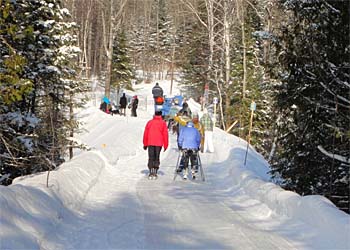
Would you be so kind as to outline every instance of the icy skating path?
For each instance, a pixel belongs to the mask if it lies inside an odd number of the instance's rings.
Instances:
[[[170,147],[166,153],[162,152],[161,165],[158,180],[147,180],[147,152],[139,149],[141,145],[133,145],[134,151],[127,148],[127,143],[123,145],[122,140],[130,140],[129,135],[123,134],[123,126],[129,126],[141,121],[127,120],[117,120],[119,132],[115,133],[113,129],[100,127],[101,131],[99,138],[88,138],[97,148],[104,141],[110,142],[103,149],[108,156],[110,165],[103,169],[96,184],[92,186],[81,207],[81,216],[66,219],[57,233],[61,241],[55,246],[46,247],[50,249],[58,248],[71,249],[296,249],[295,244],[274,232],[270,226],[262,228],[262,225],[283,224],[270,216],[271,212],[266,207],[247,197],[238,195],[233,196],[215,184],[221,176],[215,176],[213,170],[207,172],[207,182],[184,180],[178,177],[174,183],[173,175],[178,153],[174,146]],[[215,166],[216,154],[202,154],[203,167]],[[136,130],[133,136],[141,138],[142,131]],[[171,145],[175,145],[175,136],[170,135]],[[119,157],[113,156],[113,151],[118,153]],[[124,149],[124,153],[119,152]],[[110,138],[119,138],[114,140]]]
[[[251,148],[248,153],[247,164],[243,165],[247,142],[216,128],[214,132],[215,154],[200,154],[206,172],[207,182],[184,180],[178,178],[174,183],[173,174],[178,155],[174,134],[170,136],[170,148],[161,154],[161,166],[159,180],[153,181],[147,180],[147,152],[142,149],[142,134],[146,123],[151,117],[153,112],[150,94],[152,85],[139,86],[138,94],[141,98],[138,118],[114,116],[108,115],[91,106],[79,112],[79,120],[84,121],[83,132],[79,139],[90,147],[93,151],[83,153],[75,152],[75,157],[50,173],[49,189],[46,185],[46,173],[35,174],[16,179],[14,184],[8,187],[0,187],[0,249],[37,249],[48,250],[85,249],[234,249],[290,249],[307,250],[322,249],[327,250],[350,249],[349,233],[350,217],[341,212],[325,198],[318,196],[300,196],[292,192],[283,190],[269,181],[269,168],[266,161]],[[191,109],[200,107],[190,99]]]

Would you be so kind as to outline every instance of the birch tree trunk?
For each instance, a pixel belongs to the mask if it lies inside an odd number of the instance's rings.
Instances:
[[[103,18],[102,18],[104,34],[104,46],[105,52],[107,59],[105,86],[105,96],[110,99],[111,83],[111,68],[112,64],[113,46],[114,36],[120,25],[122,20],[122,15],[124,7],[128,0],[122,0],[122,2],[119,7],[118,13],[114,13],[114,10],[115,0],[110,0],[110,10],[109,8],[110,13],[108,18],[109,22],[109,26],[107,31],[106,28],[104,9],[102,12]],[[108,42],[106,38],[105,38],[107,35],[108,39]]]
[[[215,3],[218,7],[222,2],[214,0],[205,0],[205,2],[207,13],[207,22],[205,22],[201,19],[199,11],[195,8],[189,0],[181,0],[181,2],[185,4],[186,7],[190,9],[192,13],[194,13],[197,18],[202,25],[208,30],[208,40],[209,50],[207,72],[207,83],[209,84],[213,78],[215,78],[216,84],[217,89],[220,96],[219,101],[220,110],[222,126],[225,127],[223,109],[222,92],[220,88],[217,76],[217,72],[213,72],[214,60],[215,37],[218,37],[218,39],[224,39],[224,45],[227,41],[227,52],[225,48],[225,70],[226,80],[228,82],[230,71],[230,59],[226,57],[230,55],[229,31],[229,25],[224,27],[228,28],[228,30],[223,32],[225,33],[220,35],[215,33],[214,29],[216,24],[224,23],[224,20],[221,20],[215,17],[214,8]],[[209,101],[205,98],[204,107],[207,103]],[[224,5],[221,6],[221,8],[224,9]],[[227,106],[227,99],[225,103]],[[224,0],[224,4],[225,4],[226,0]]]
[[[207,81],[210,81],[212,73],[213,65],[214,46],[215,42],[214,37],[214,21],[213,2],[216,0],[205,0],[207,12],[207,20],[208,26],[207,24],[208,32],[209,48],[208,67]]]
[[[246,95],[246,84],[247,72],[246,55],[246,51],[245,32],[244,13],[244,9],[243,0],[236,0],[236,9],[237,19],[240,24],[241,32],[242,52],[243,56],[242,60],[243,68],[242,89],[242,101],[240,107],[240,116],[239,118],[240,122],[239,137],[242,137],[242,128],[244,128],[244,119],[242,119],[242,115],[244,102]]]
[[[231,53],[230,42],[230,30],[232,23],[232,19],[231,17],[233,8],[230,5],[230,1],[228,0],[224,0],[223,7],[223,43],[224,47],[225,67],[225,89],[229,90],[228,89],[230,84],[231,62],[230,51]],[[228,121],[227,125],[225,122],[224,116],[225,118],[224,113],[222,105],[222,98],[220,98],[220,109],[222,124],[225,131],[225,125],[229,126],[231,122],[232,121]],[[227,93],[225,96],[225,103],[226,111],[230,105],[230,97]],[[220,96],[222,96],[221,94],[220,92]],[[227,115],[227,111],[226,112]]]
[[[111,85],[110,87],[111,81],[111,66],[112,62],[113,44],[113,31],[114,27],[113,22],[113,18],[112,18],[114,10],[114,0],[110,0],[109,13],[110,13],[108,17],[108,31],[106,28],[105,11],[103,8],[102,11],[103,33],[105,54],[107,58],[105,85],[105,96],[110,99],[110,93]]]

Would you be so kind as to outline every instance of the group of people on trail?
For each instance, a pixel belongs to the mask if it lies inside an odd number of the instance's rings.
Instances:
[[[199,120],[199,116],[196,112],[193,115],[186,101],[184,102],[182,108],[174,117],[174,121],[178,124],[177,139],[178,149],[182,152],[182,156],[179,167],[176,171],[181,172],[185,170],[182,178],[187,179],[188,164],[191,163],[192,169],[192,177],[198,170],[198,152],[214,152],[212,137],[214,124],[206,109],[203,110],[203,115]],[[155,102],[155,112],[153,119],[147,122],[144,132],[143,139],[143,148],[148,151],[148,157],[149,179],[156,179],[160,163],[160,154],[162,147],[167,150],[169,141],[168,134],[168,127],[166,123],[162,118],[162,112],[156,108],[157,103],[156,98],[163,95],[163,91],[157,82],[152,91]]]
[[[109,98],[106,97],[106,96],[102,99],[102,103],[100,105],[100,110],[109,114],[119,114],[125,116],[126,116],[126,107],[128,106],[129,109],[131,109],[131,116],[136,117],[137,117],[137,110],[139,101],[137,95],[133,96],[133,97],[129,105],[127,105],[128,101],[125,93],[123,93],[123,94],[120,98],[119,105],[120,106],[116,108],[116,104],[114,102],[115,107],[111,104]]]
[[[99,109],[100,107],[100,110],[108,114],[114,115],[112,114],[118,114],[119,112],[111,103],[108,97],[104,96],[101,103]]]

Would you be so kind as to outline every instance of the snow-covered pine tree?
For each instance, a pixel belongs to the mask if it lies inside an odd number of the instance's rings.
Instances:
[[[209,52],[208,45],[208,36],[206,32],[204,27],[196,20],[191,23],[188,23],[188,26],[186,36],[186,44],[184,44],[183,49],[187,53],[183,53],[183,62],[182,66],[183,74],[182,82],[181,84],[188,94],[193,97],[198,97],[203,95],[204,86],[207,81],[208,57]]]
[[[22,102],[31,91],[33,86],[31,82],[23,76],[24,68],[27,62],[25,57],[23,57],[14,42],[19,37],[25,39],[28,34],[25,30],[30,30],[29,26],[20,25],[20,20],[13,14],[15,10],[15,6],[9,3],[11,2],[7,0],[5,1],[0,1],[0,93],[0,184],[10,184],[13,177],[20,175],[24,172],[24,163],[29,160],[27,156],[24,152],[26,149],[26,145],[30,147],[30,140],[25,140],[25,136],[29,137],[34,135],[33,128],[24,124],[35,124],[35,118],[29,115],[22,114],[23,107]]]
[[[122,30],[116,35],[113,46],[112,64],[111,75],[111,86],[117,89],[118,91],[123,88],[127,89],[132,90],[132,85],[131,80],[135,78],[134,68],[133,67],[130,56],[131,54],[130,49],[127,43],[127,38],[125,32]]]
[[[265,71],[263,66],[262,47],[262,38],[254,34],[262,28],[262,21],[260,16],[257,11],[259,10],[258,5],[256,1],[252,1],[255,7],[253,8],[249,5],[243,5],[244,15],[244,26],[240,25],[234,26],[232,44],[232,66],[231,75],[233,83],[228,88],[227,92],[230,97],[230,106],[227,107],[226,116],[228,121],[232,121],[236,120],[240,123],[232,131],[236,135],[246,139],[248,134],[250,118],[250,106],[253,100],[257,107],[253,121],[253,129],[251,133],[251,142],[257,150],[265,156],[268,155],[272,143],[268,140],[272,124],[271,119],[272,110],[271,109],[273,97],[272,86],[270,82],[265,79]],[[246,80],[245,93],[243,93],[244,70],[246,70],[245,75]],[[242,46],[245,46],[245,57],[243,54]],[[242,28],[244,28],[244,38],[243,35]],[[244,59],[246,65],[244,69]]]
[[[64,16],[69,13],[60,7],[60,1],[52,0],[48,1],[38,0],[28,1],[26,0],[1,2],[10,6],[8,15],[10,19],[5,16],[1,16],[6,19],[6,26],[10,22],[9,26],[13,24],[11,31],[1,35],[7,39],[8,43],[26,62],[23,66],[23,71],[20,72],[20,79],[29,79],[33,86],[29,93],[9,104],[5,104],[3,117],[9,125],[7,140],[7,147],[1,148],[2,152],[11,162],[0,161],[2,175],[10,174],[8,184],[16,177],[25,174],[29,174],[54,168],[64,160],[71,128],[67,121],[69,120],[69,107],[74,102],[68,92],[73,90],[75,94],[77,84],[74,78],[75,72],[71,65],[75,61],[70,57],[78,51],[67,45],[72,43],[71,35],[66,31],[72,26],[64,23]]]
[[[145,29],[141,22],[138,24],[132,25],[132,27],[130,27],[130,33],[129,31],[128,36],[130,39],[129,44],[131,52],[131,58],[132,62],[130,62],[134,65],[138,65],[139,70],[140,68],[144,74],[144,70],[141,69],[145,69],[144,60],[144,54],[145,50],[144,37]]]
[[[174,43],[175,38],[174,36],[173,23],[169,14],[169,11],[165,0],[154,0],[152,7],[152,10],[150,26],[150,51],[149,51],[152,55],[155,66],[156,66],[155,71],[158,71],[158,78],[160,79],[164,78],[163,72],[167,69],[170,64],[171,60],[172,46]]]
[[[180,38],[181,40],[180,55],[181,66],[183,75],[181,84],[184,91],[188,96],[198,100],[203,95],[205,83],[209,83],[208,75],[209,61],[208,59],[210,52],[209,44],[208,29],[201,21],[208,19],[208,13],[204,2],[198,2],[196,9],[190,11],[197,13],[192,16],[188,17],[184,22],[185,27],[183,28],[183,32]]]
[[[57,33],[55,37],[57,40],[57,56],[54,63],[60,70],[60,76],[59,81],[61,81],[62,89],[61,90],[63,94],[61,98],[64,98],[64,105],[60,105],[62,114],[61,140],[62,150],[61,154],[66,154],[67,148],[69,149],[69,155],[71,159],[73,156],[73,148],[82,148],[82,146],[73,139],[74,134],[79,131],[79,124],[74,114],[75,108],[82,108],[87,100],[87,96],[84,95],[89,89],[87,82],[78,78],[78,72],[82,70],[78,66],[78,58],[82,51],[76,46],[77,40],[76,32],[78,27],[76,23],[71,21],[70,13],[65,8],[61,8],[58,12],[58,18],[56,28]]]
[[[301,194],[319,194],[324,195],[330,199],[340,208],[349,212],[349,175],[350,141],[349,137],[350,107],[349,61],[350,55],[349,42],[349,1],[332,1],[324,0],[306,1],[288,0],[283,2],[288,18],[284,24],[284,29],[281,37],[283,53],[281,59],[285,72],[278,103],[282,118],[279,124],[279,130],[280,134],[278,156],[273,167],[273,173],[282,177],[284,186]]]

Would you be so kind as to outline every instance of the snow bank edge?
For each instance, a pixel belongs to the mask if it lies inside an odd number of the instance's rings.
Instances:
[[[241,168],[234,168],[231,173],[234,183],[235,184],[242,188],[242,190],[251,197],[267,205],[267,206],[278,214],[283,215],[306,222],[308,224],[332,233],[333,238],[338,240],[336,241],[346,242],[347,246],[350,246],[350,241],[349,237],[350,229],[350,216],[337,208],[334,204],[325,197],[317,195],[301,196],[295,192],[287,191],[278,186],[273,183],[263,181],[252,172]]]
[[[16,178],[11,186],[0,186],[0,205],[1,209],[0,218],[0,223],[1,227],[0,234],[0,249],[39,249],[45,242],[46,235],[49,234],[51,229],[56,227],[65,216],[72,216],[75,212],[80,210],[89,191],[98,181],[100,173],[105,167],[107,162],[104,156],[98,152],[85,152],[69,161],[64,163],[56,170],[50,173],[49,184],[49,188],[46,187],[46,180],[47,172]],[[34,237],[39,236],[39,238]]]

